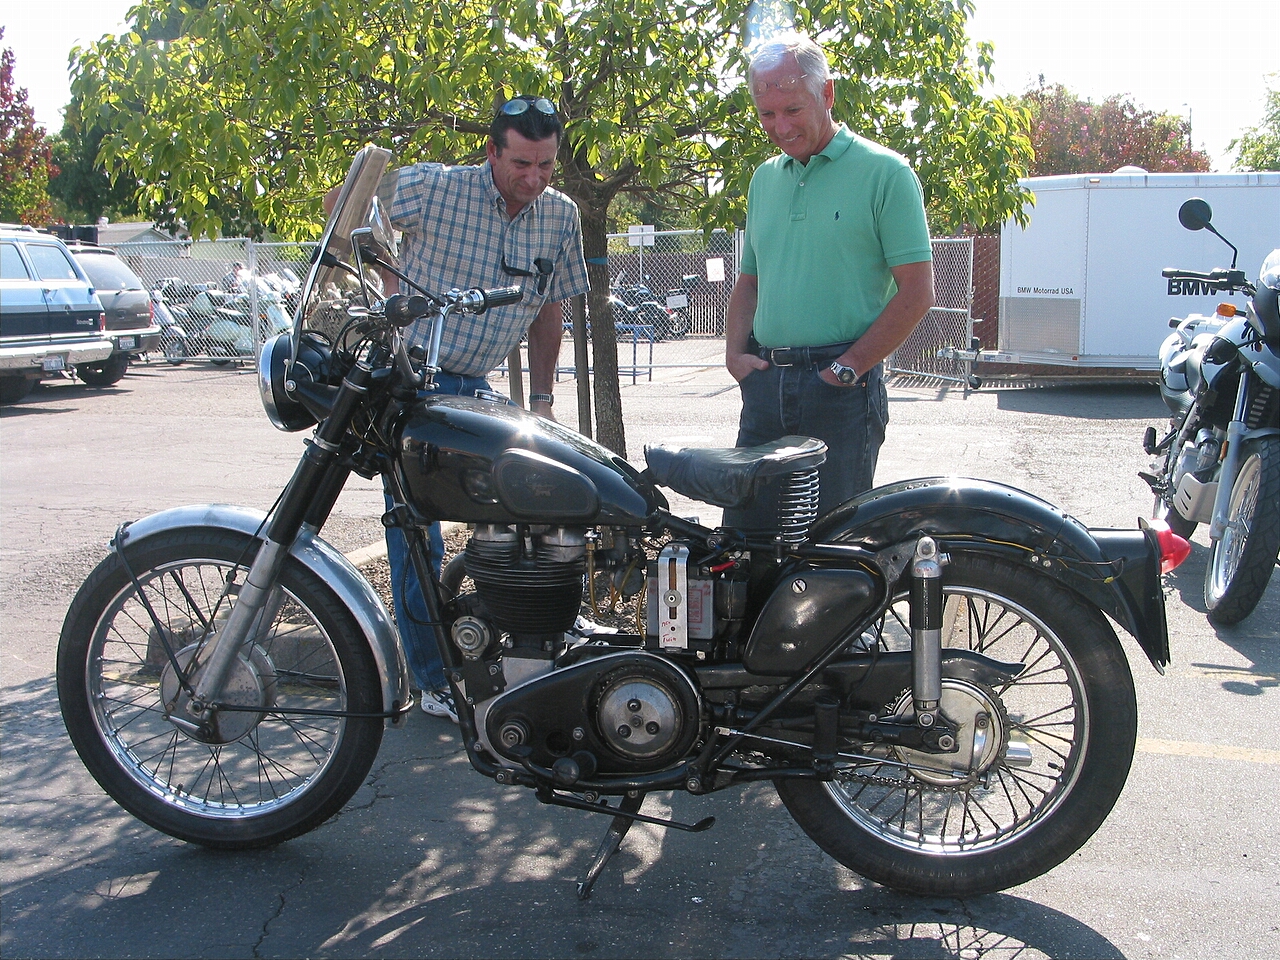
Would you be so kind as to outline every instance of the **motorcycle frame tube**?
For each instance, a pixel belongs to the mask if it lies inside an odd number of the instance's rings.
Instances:
[[[821,544],[851,544],[873,550],[925,535],[944,541],[948,553],[967,552],[997,555],[1031,567],[1054,579],[1103,610],[1135,637],[1159,673],[1169,661],[1168,635],[1160,584],[1158,543],[1152,531],[1090,529],[1052,505],[1016,488],[986,480],[936,477],[900,482],[871,490],[823,515],[810,530],[810,539]]]
[[[407,720],[410,696],[408,667],[392,619],[381,599],[368,582],[340,552],[309,529],[303,527],[289,549],[287,554],[322,579],[332,590],[357,623],[378,667],[384,712],[397,714],[388,721],[389,726],[402,726]],[[129,525],[125,549],[133,551],[147,538],[182,530],[215,529],[259,537],[266,514],[250,508],[223,504],[196,504],[165,510],[140,519]]]

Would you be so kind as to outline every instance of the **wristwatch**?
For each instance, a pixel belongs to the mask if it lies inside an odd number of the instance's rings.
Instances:
[[[838,360],[832,362],[829,368],[834,374],[839,382],[844,385],[853,385],[858,381],[859,375],[854,367],[843,365]]]
[[[546,394],[534,393],[529,396],[529,403],[544,402],[550,405],[554,405],[554,395],[550,394]]]

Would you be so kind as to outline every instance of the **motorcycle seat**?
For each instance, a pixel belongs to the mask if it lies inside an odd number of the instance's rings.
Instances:
[[[789,436],[757,446],[741,448],[695,448],[661,444],[645,446],[647,472],[654,482],[694,499],[727,508],[740,508],[749,504],[755,496],[757,480],[814,469],[825,461],[827,448],[823,441],[810,437]]]

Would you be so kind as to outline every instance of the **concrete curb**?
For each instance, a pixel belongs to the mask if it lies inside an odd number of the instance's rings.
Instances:
[[[382,560],[387,556],[385,538],[368,545],[345,554],[346,559],[355,567],[360,568]],[[442,521],[441,525],[442,533],[446,538],[466,528],[466,524],[453,521]]]

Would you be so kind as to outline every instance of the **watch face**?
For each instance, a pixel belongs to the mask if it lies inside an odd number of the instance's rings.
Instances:
[[[840,383],[847,385],[855,383],[857,379],[857,374],[854,368],[837,363],[833,363],[830,367]]]

